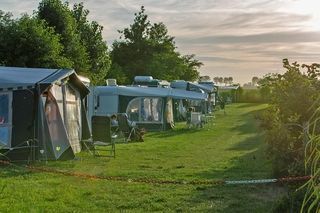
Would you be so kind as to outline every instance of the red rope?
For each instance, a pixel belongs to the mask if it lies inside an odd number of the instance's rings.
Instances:
[[[29,165],[27,165],[23,168],[26,168],[34,172],[43,172],[57,174],[66,176],[70,176],[83,178],[87,179],[106,180],[118,181],[127,182],[141,183],[156,184],[164,184],[187,185],[222,185],[226,183],[226,181],[224,180],[199,180],[201,181],[196,180],[188,181],[166,180],[157,179],[139,178],[134,178],[132,179],[124,177],[116,176],[100,176],[82,173],[64,171],[53,169],[54,168],[37,167]],[[279,178],[277,179],[277,183],[288,183],[305,181],[309,180],[312,176],[301,176],[299,177],[285,177]],[[7,161],[0,160],[0,164],[7,165],[12,165],[18,167],[20,167]]]

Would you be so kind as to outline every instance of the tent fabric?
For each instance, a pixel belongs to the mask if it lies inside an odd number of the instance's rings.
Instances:
[[[67,133],[65,129],[59,109],[59,108],[55,99],[53,95],[49,92],[48,91],[48,96],[44,107],[45,115],[45,119],[46,119],[49,132],[49,136],[51,141],[50,145],[53,147],[50,147],[50,148],[54,155],[54,159],[59,159],[62,155],[70,146],[70,145]],[[50,143],[46,144],[48,146],[49,144]],[[41,113],[43,112],[42,110]]]
[[[206,100],[207,98],[207,94],[190,91],[181,90],[170,88],[147,87],[141,87],[121,86],[99,86],[94,88],[95,93],[101,95],[105,94],[110,95],[133,96],[138,97],[170,97],[176,99],[187,99],[202,100]]]

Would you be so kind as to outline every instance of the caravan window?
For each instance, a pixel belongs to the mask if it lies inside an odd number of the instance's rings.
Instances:
[[[142,98],[136,98],[131,101],[128,106],[127,109],[126,113],[127,113],[130,120],[138,122],[162,122],[162,120],[163,102],[161,98],[144,98],[140,97]]]
[[[9,93],[0,93],[0,147],[3,146],[9,147],[10,142],[11,130],[11,94]]]

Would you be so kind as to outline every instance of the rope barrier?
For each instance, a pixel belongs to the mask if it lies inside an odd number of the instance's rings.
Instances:
[[[75,172],[63,171],[51,168],[39,167],[29,165],[23,166],[25,167],[15,165],[8,161],[0,160],[0,164],[13,166],[21,168],[25,168],[31,171],[36,172],[42,172],[62,175],[66,176],[81,177],[79,178],[102,180],[117,181],[133,183],[159,184],[187,185],[234,185],[257,184],[280,183],[282,184],[287,183],[297,182],[301,182],[309,180],[312,176],[288,177],[284,177],[276,179],[269,179],[247,180],[235,180],[231,181],[225,180],[193,180],[189,181],[173,180],[150,179],[148,178],[131,178],[116,176],[101,176]]]

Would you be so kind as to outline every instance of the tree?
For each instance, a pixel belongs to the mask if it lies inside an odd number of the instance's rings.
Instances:
[[[259,80],[259,78],[255,76],[253,77],[252,78],[252,85],[254,85],[254,86],[258,84]]]
[[[63,47],[62,54],[72,62],[71,67],[75,69],[80,74],[88,76],[93,84],[100,84],[104,83],[104,80],[110,67],[110,59],[106,43],[103,39],[102,34],[103,27],[96,22],[95,21],[89,22],[87,18],[89,10],[85,9],[82,2],[73,6],[73,10],[70,10],[68,3],[62,3],[61,0],[42,0],[39,5],[37,15],[38,18],[46,21],[54,30],[54,32],[60,36]]]
[[[228,80],[230,85],[231,84],[233,83],[233,77],[229,77]]]
[[[211,80],[210,76],[206,75],[207,76],[201,76],[199,77],[199,81],[211,81]]]
[[[182,58],[184,63],[187,67],[187,69],[185,69],[183,75],[179,77],[182,79],[189,80],[195,80],[199,78],[199,74],[198,70],[203,64],[203,63],[196,59],[194,54],[190,54],[192,55],[188,55],[182,56]]]
[[[96,22],[95,21],[89,22],[87,18],[90,10],[84,9],[83,3],[74,4],[72,13],[76,21],[76,26],[77,32],[80,36],[80,40],[86,49],[88,56],[89,62],[89,66],[90,66],[88,75],[90,76],[92,83],[96,84],[100,84],[104,83],[104,80],[110,67],[111,62],[109,56],[107,45],[102,36],[103,27]]]
[[[229,84],[229,78],[228,77],[224,77],[223,79],[223,83],[228,84]]]
[[[54,33],[53,28],[48,27],[46,23],[42,20],[39,20],[33,17],[29,17],[28,15],[23,15],[19,20],[13,20],[10,14],[6,14],[0,11],[0,64],[8,66],[31,67],[60,68],[70,68],[73,63],[62,55],[63,46],[60,43],[60,37]]]
[[[80,37],[77,30],[77,25],[76,20],[73,15],[69,8],[67,3],[63,3],[59,0],[42,0],[39,4],[37,15],[38,18],[46,21],[50,27],[52,27],[56,33],[60,36],[63,47],[63,55],[71,61],[72,61],[72,67],[79,73],[83,73],[88,72],[90,66],[87,52],[85,46],[81,42]]]
[[[219,77],[214,77],[213,80],[215,83],[219,83]]]
[[[151,24],[146,14],[143,5],[140,12],[135,14],[134,23],[129,27],[119,31],[121,34],[120,41],[114,41],[111,53],[112,63],[111,70],[107,77],[113,78],[118,74],[124,74],[125,76],[126,83],[131,83],[134,76],[141,75],[151,75],[156,78],[167,80],[181,79],[188,80],[196,80],[199,76],[198,68],[203,64],[197,60],[194,55],[190,55],[182,56],[176,49],[174,41],[174,37],[168,35],[168,31],[166,27],[163,23],[159,23]]]

